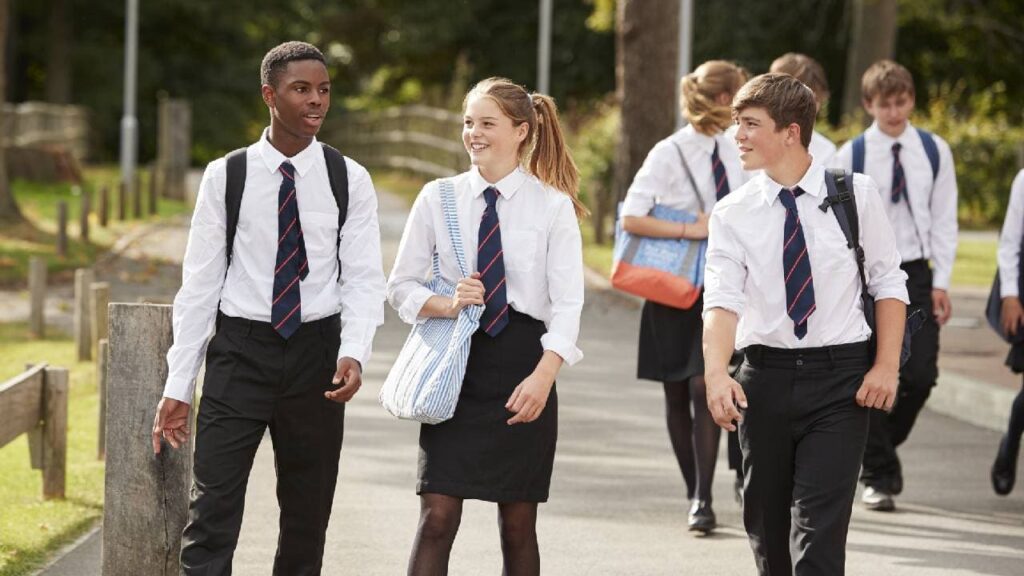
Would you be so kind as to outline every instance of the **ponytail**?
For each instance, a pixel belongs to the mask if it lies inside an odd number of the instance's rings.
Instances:
[[[588,215],[589,211],[579,199],[579,171],[566,145],[559,121],[555,101],[549,96],[535,92],[530,97],[536,113],[537,122],[535,143],[529,159],[529,170],[542,182],[568,195],[572,201],[577,218],[582,218]]]
[[[721,94],[734,95],[748,78],[746,70],[729,61],[713,60],[704,63],[695,70],[683,77],[680,84],[682,113],[698,132],[707,135],[714,135],[728,128],[733,123],[731,106],[719,104],[718,99]]]

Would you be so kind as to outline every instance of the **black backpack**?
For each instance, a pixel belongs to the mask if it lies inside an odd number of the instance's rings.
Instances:
[[[873,354],[877,336],[875,319],[874,298],[869,294],[864,267],[865,261],[865,253],[859,241],[859,219],[853,189],[853,174],[839,169],[827,169],[825,179],[827,190],[827,197],[819,207],[824,213],[831,207],[847,241],[848,247],[853,250],[857,264],[862,289],[861,296],[865,319],[873,333],[870,340]],[[899,363],[901,368],[910,357],[912,336],[921,328],[925,320],[924,312],[918,308],[908,310]]]
[[[226,187],[225,191],[226,223],[226,255],[228,268],[232,263],[233,246],[238,223],[241,203],[245,187],[247,164],[247,146],[229,153],[226,157]],[[325,157],[329,181],[338,209],[338,234],[336,238],[336,251],[340,245],[340,233],[347,217],[349,197],[347,168],[344,157],[338,150],[325,143],[321,143]],[[341,271],[339,262],[339,279]]]

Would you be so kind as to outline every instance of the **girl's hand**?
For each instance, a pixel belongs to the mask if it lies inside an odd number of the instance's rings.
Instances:
[[[708,237],[708,225],[710,214],[708,213],[700,213],[696,222],[690,223],[686,225],[686,233],[685,237],[688,239],[702,240]]]
[[[454,297],[451,300],[451,304],[448,311],[448,316],[453,318],[458,316],[461,310],[467,306],[472,305],[484,305],[484,299],[485,289],[483,283],[479,280],[480,276],[479,272],[475,272],[468,278],[464,278],[458,281]]]
[[[509,411],[516,414],[506,422],[510,425],[532,422],[541,415],[545,407],[551,389],[554,383],[554,376],[536,369],[532,374],[525,379],[516,387],[505,406]]]

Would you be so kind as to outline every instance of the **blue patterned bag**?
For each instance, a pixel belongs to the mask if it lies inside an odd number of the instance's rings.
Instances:
[[[472,336],[477,331],[484,306],[472,305],[462,309],[457,318],[429,318],[413,327],[379,394],[379,402],[389,412],[399,418],[434,424],[450,419],[454,413],[465,373]],[[443,209],[448,231],[462,277],[469,277],[462,245],[462,239],[455,208],[454,185],[450,179],[440,179],[439,183]],[[456,287],[441,276],[438,255],[435,248],[433,256],[432,279],[425,285],[438,295],[454,297]]]

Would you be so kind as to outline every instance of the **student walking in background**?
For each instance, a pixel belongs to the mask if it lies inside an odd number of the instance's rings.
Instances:
[[[688,125],[655,145],[648,155],[628,191],[621,213],[623,229],[634,235],[662,238],[681,238],[700,240],[707,238],[707,218],[714,204],[746,181],[734,143],[722,132],[732,124],[730,104],[734,95],[746,80],[746,72],[731,62],[710,60],[682,78],[680,104]],[[690,530],[709,532],[716,527],[716,519],[712,506],[712,485],[721,431],[712,420],[705,401],[704,366],[701,344],[703,301],[701,297],[690,309],[681,309],[646,300],[641,315],[637,378],[661,382],[665,393],[667,426],[672,447],[683,477],[690,506],[687,524]],[[699,215],[696,223],[686,224],[660,220],[647,214],[658,204]]]
[[[738,92],[732,104],[739,126],[736,136],[744,169],[764,171],[717,204],[711,215],[704,303],[704,343],[708,406],[719,426],[734,430],[738,421],[745,477],[743,520],[761,576],[788,574],[841,576],[844,572],[846,539],[867,430],[869,408],[888,409],[895,398],[907,298],[906,279],[873,181],[859,174],[846,183],[859,216],[859,244],[864,248],[867,289],[873,299],[877,329],[877,351],[872,355],[869,343],[872,331],[864,315],[859,267],[834,210],[819,210],[827,195],[826,169],[807,154],[817,108],[809,88],[787,74],[764,74],[753,79]],[[728,363],[735,347],[745,349],[745,359],[734,380],[728,373]]]
[[[861,501],[869,510],[890,511],[895,508],[894,499],[903,489],[902,466],[896,450],[907,438],[938,377],[939,328],[949,320],[952,310],[948,292],[957,243],[957,187],[954,162],[949,146],[941,137],[913,126],[908,120],[915,106],[915,86],[910,72],[898,63],[885,60],[874,63],[864,74],[862,80],[863,106],[875,121],[864,133],[843,145],[837,156],[837,164],[843,168],[868,175],[876,182],[888,218],[895,233],[896,245],[902,259],[901,267],[907,274],[911,307],[925,311],[924,324],[913,338],[910,358],[900,371],[899,398],[891,413],[873,412],[861,478],[865,488]]]
[[[1015,374],[1024,373],[1024,342],[1019,336],[1024,327],[1024,309],[1021,298],[1020,286],[1022,279],[1022,244],[1024,240],[1024,170],[1020,170],[1013,182],[1007,212],[1000,236],[998,251],[998,264],[1000,280],[1001,312],[1001,322],[1004,333],[1009,336],[1017,336],[1005,362]],[[1021,438],[1024,433],[1024,387],[1012,402],[1006,433],[1001,440],[995,461],[991,470],[991,478],[994,491],[1000,495],[1008,495],[1014,487]]]
[[[809,87],[814,94],[819,115],[830,95],[828,81],[822,66],[814,59],[804,54],[789,52],[775,59],[770,66],[769,72],[788,74],[796,78]],[[811,140],[808,150],[816,162],[826,167],[831,166],[837,151],[836,145],[816,129],[812,134]]]
[[[388,299],[403,320],[412,324],[425,317],[455,317],[466,305],[485,305],[479,328],[472,340],[464,381],[453,418],[439,424],[421,426],[418,492],[421,499],[421,516],[408,568],[409,574],[433,576],[447,573],[449,555],[459,527],[464,498],[496,502],[505,575],[537,575],[541,569],[536,530],[537,504],[548,500],[557,435],[558,407],[555,380],[562,363],[575,364],[583,357],[576,345],[584,292],[581,235],[577,219],[587,212],[578,199],[578,172],[564,141],[554,101],[500,77],[480,81],[464,98],[463,141],[473,168],[451,179],[462,238],[449,239],[438,180],[426,185],[413,204],[388,285]],[[425,287],[436,251],[442,276],[457,286],[454,299],[438,295]],[[471,277],[461,277],[452,242],[462,242]]]

